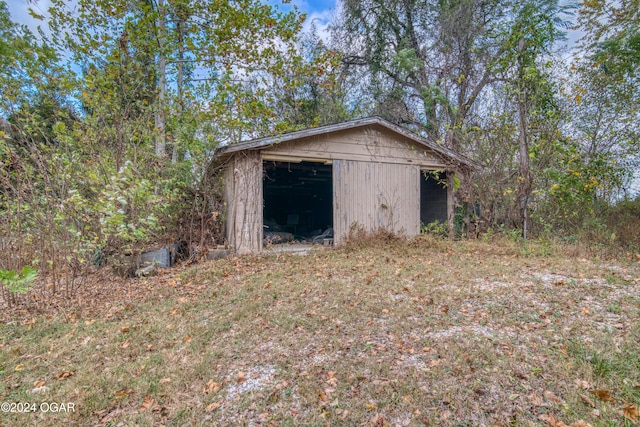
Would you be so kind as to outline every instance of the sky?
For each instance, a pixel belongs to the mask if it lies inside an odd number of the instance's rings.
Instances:
[[[309,30],[312,24],[316,25],[316,30],[318,34],[323,40],[328,41],[329,37],[328,28],[331,18],[336,9],[337,0],[299,0],[291,2],[298,6],[301,11],[307,14],[307,19],[304,25],[305,32]]]
[[[45,16],[47,16],[47,11],[51,4],[50,0],[31,0],[27,2],[27,0],[6,0],[7,6],[12,19],[15,23],[26,25],[35,34],[37,34],[37,27],[42,26],[45,34],[49,33],[48,28],[40,21],[32,17],[29,13],[29,8],[33,9],[35,13]]]

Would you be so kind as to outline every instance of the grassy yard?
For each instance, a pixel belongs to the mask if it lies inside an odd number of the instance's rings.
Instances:
[[[0,412],[0,426],[125,425],[215,425],[528,426],[637,426],[640,401],[640,261],[610,261],[573,254],[571,249],[533,243],[526,245],[505,240],[452,242],[425,236],[411,241],[378,240],[341,249],[315,251],[306,256],[289,255],[236,258],[175,269],[154,278],[120,281],[104,276],[100,285],[73,305],[36,314],[20,313],[20,320],[5,321],[0,328],[0,402],[36,404],[34,413]]]

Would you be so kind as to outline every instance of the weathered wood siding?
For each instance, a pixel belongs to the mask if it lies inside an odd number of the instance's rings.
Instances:
[[[401,235],[412,236],[419,234],[420,208],[420,170],[418,166],[387,163],[368,162],[348,160],[335,160],[333,164],[334,208],[334,237],[336,245],[344,242],[353,226],[366,232],[374,232],[380,229],[385,229]]]
[[[262,159],[259,151],[245,151],[237,154],[232,157],[225,172],[225,195],[227,206],[226,218],[227,222],[226,227],[228,244],[233,248],[238,255],[261,252],[262,248],[263,232],[263,208]]]
[[[268,147],[262,151],[265,157],[276,156],[284,160],[288,157],[306,160],[323,160],[327,161],[342,160],[368,161],[421,166],[422,168],[439,169],[444,167],[442,160],[434,153],[423,147],[418,147],[409,139],[383,128],[369,127],[364,129],[354,129],[316,136],[293,141],[288,141]]]
[[[333,165],[333,214],[334,238],[336,244],[344,243],[353,227],[369,232],[385,229],[397,234],[412,236],[419,234],[420,222],[420,184],[422,177],[420,170],[448,169],[436,148],[425,147],[408,137],[378,124],[373,124],[362,127],[341,130],[279,142],[269,142],[273,145],[238,151],[229,156],[229,166],[226,172],[227,230],[228,243],[238,254],[257,253],[262,250],[263,230],[263,160],[299,162],[304,161],[315,161]],[[447,193],[448,208],[447,213],[452,218],[452,195]]]

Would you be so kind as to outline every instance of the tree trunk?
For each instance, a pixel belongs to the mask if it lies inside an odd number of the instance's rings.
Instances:
[[[182,123],[183,105],[184,101],[183,97],[184,77],[184,29],[185,17],[181,10],[177,20],[178,42],[177,87],[178,104],[177,107],[178,123]],[[182,132],[178,132],[174,140],[172,152],[172,163],[176,163],[177,161],[181,160],[179,151],[181,148],[179,145],[183,137]]]
[[[455,177],[455,172],[452,170],[448,170],[446,174],[447,186],[447,221],[449,238],[451,239],[455,238],[455,206],[456,202]]]
[[[159,49],[158,58],[158,103],[155,118],[156,137],[155,148],[156,156],[162,158],[166,157],[166,125],[165,108],[166,88],[167,84],[166,79],[166,59],[164,50],[165,46],[165,38],[166,32],[165,21],[166,17],[165,15],[164,0],[158,0],[158,45]]]
[[[531,182],[529,158],[528,147],[528,133],[526,115],[527,117],[527,107],[526,86],[524,80],[524,68],[522,64],[522,56],[525,46],[525,40],[521,39],[519,45],[518,68],[518,77],[519,81],[518,88],[518,101],[519,133],[518,137],[519,147],[519,173],[518,198],[520,218],[523,229],[523,238],[527,240],[528,228],[528,207],[531,189]]]

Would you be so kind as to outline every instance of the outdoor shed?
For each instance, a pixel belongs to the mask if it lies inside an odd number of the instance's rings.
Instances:
[[[455,173],[474,167],[469,159],[379,117],[371,117],[236,143],[221,148],[215,155],[224,166],[226,217],[226,234],[229,246],[238,254],[257,253],[262,250],[264,229],[285,230],[293,236],[311,239],[314,234],[332,228],[335,245],[343,243],[354,228],[368,233],[383,229],[411,237],[420,233],[420,225],[437,220],[444,222],[453,218],[453,190],[444,183]]]

